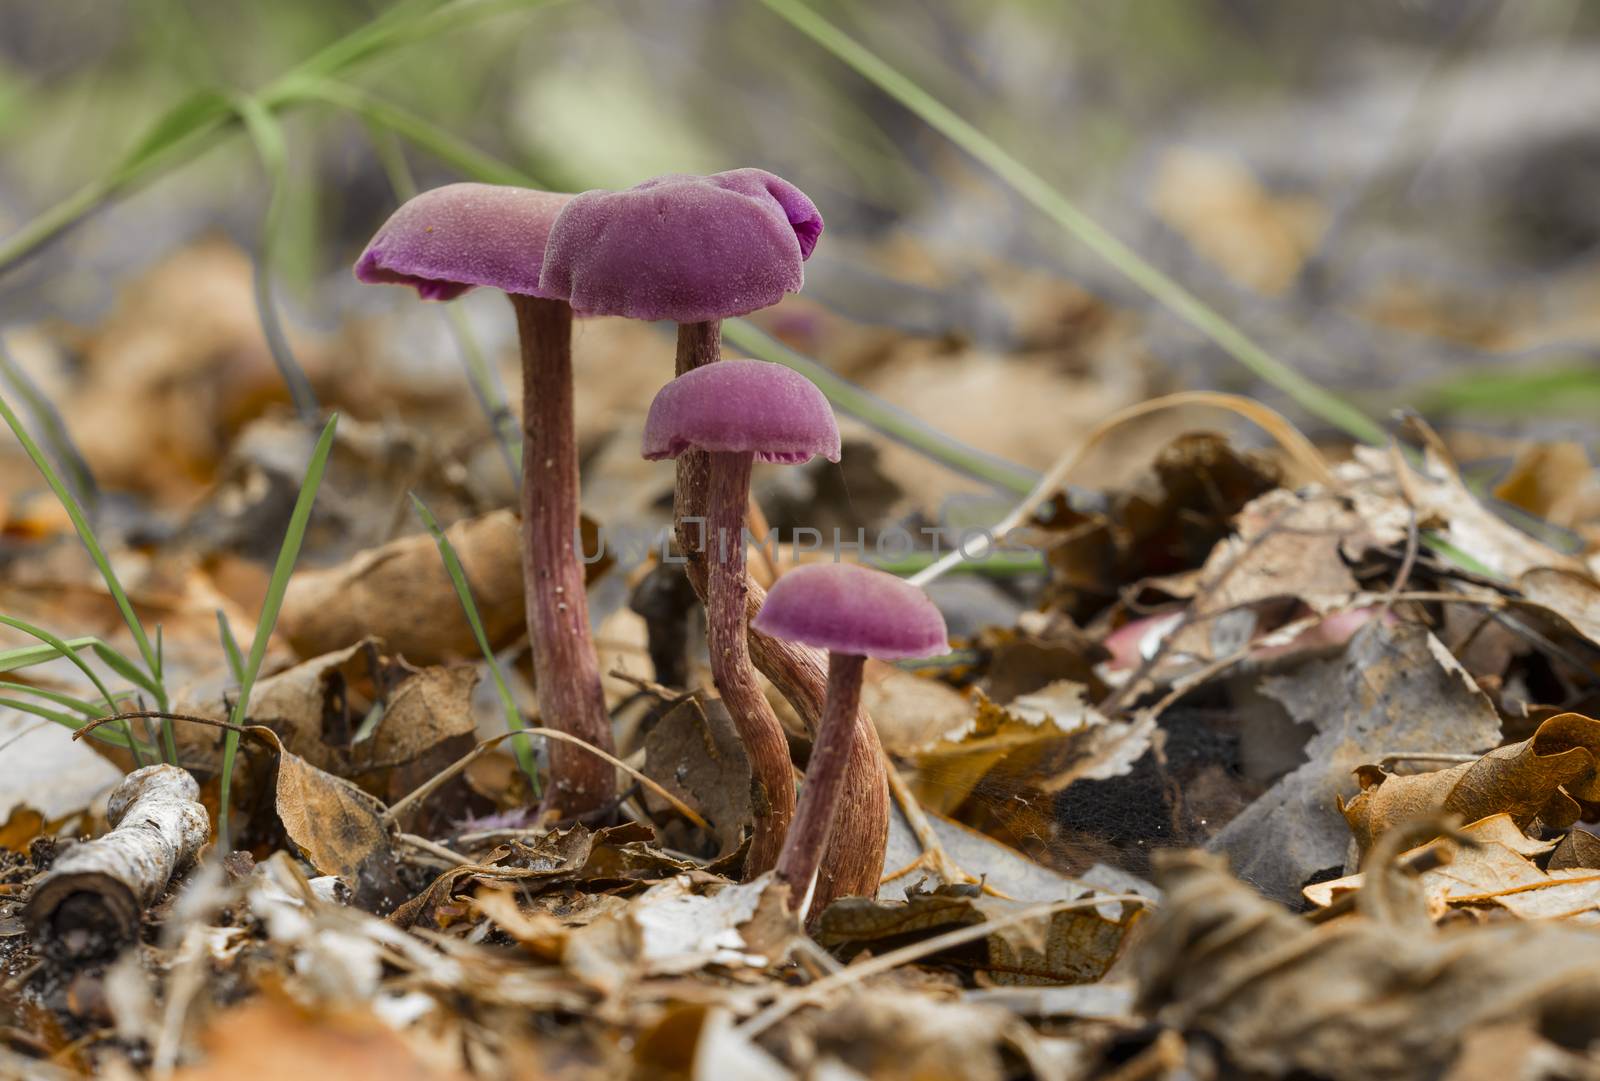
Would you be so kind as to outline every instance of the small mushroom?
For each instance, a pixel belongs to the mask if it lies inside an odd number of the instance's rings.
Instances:
[[[704,540],[711,553],[707,598],[709,650],[714,681],[740,734],[751,763],[754,834],[746,865],[747,877],[773,868],[795,809],[795,791],[786,738],[757,681],[747,645],[747,578],[743,527],[754,461],[799,464],[819,455],[837,463],[840,456],[840,436],[829,402],[808,379],[781,365],[757,361],[733,361],[696,368],[666,384],[653,400],[645,426],[643,453],[646,459],[676,458],[690,450],[709,454],[709,486]]]
[[[541,285],[546,242],[558,214],[575,200],[572,195],[462,182],[422,193],[401,206],[375,234],[355,266],[356,277],[365,282],[411,285],[423,299],[450,300],[479,285],[503,290],[511,300],[519,328],[524,385],[522,514],[524,534],[523,564],[527,617],[542,722],[611,752],[613,739],[590,632],[584,573],[575,545],[579,523],[579,483],[574,424],[571,330],[573,311],[562,292]],[[614,797],[615,775],[609,763],[581,748],[561,741],[551,746],[552,803],[568,814],[582,814],[603,806]]]
[[[854,564],[810,564],[793,569],[774,584],[752,625],[761,633],[829,650],[828,688],[823,717],[815,735],[812,753],[796,814],[777,864],[777,876],[791,887],[791,904],[798,907],[809,889],[834,822],[842,790],[859,701],[865,657],[887,660],[921,658],[948,652],[947,628],[939,611],[923,591],[887,573]]]

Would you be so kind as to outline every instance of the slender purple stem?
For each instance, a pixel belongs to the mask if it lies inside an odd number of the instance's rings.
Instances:
[[[826,704],[816,732],[798,808],[777,865],[777,877],[790,886],[790,905],[798,909],[818,868],[833,829],[847,776],[847,766],[852,752],[865,658],[859,655],[830,653]]]
[[[523,564],[526,609],[541,723],[576,736],[607,752],[613,751],[613,737],[590,632],[584,571],[575,546],[579,522],[579,479],[576,450],[571,353],[572,309],[565,302],[512,294],[522,349],[524,391],[522,512],[524,533]],[[615,795],[614,767],[580,747],[555,741],[550,750],[552,783],[546,802],[568,815],[581,815],[606,805]]]

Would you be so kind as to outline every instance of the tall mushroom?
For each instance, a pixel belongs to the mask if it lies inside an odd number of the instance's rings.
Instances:
[[[824,224],[813,202],[789,182],[755,168],[703,177],[668,175],[620,192],[592,191],[574,198],[552,228],[541,282],[545,288],[569,297],[580,314],[608,314],[678,322],[676,375],[720,360],[720,321],[772,304],[803,285],[803,263],[814,249]],[[855,804],[834,838],[816,893],[820,900],[872,891],[877,881],[887,840],[889,799],[876,733],[864,712],[857,717],[858,738],[852,741],[849,793]],[[826,690],[825,658],[815,650],[752,632],[749,649],[755,663],[813,727],[820,721]],[[707,596],[707,566],[692,521],[705,519],[709,473],[706,454],[692,450],[678,457],[674,512],[679,543],[688,561],[687,574],[703,600]],[[759,608],[762,590],[750,585],[749,609]]]
[[[756,679],[747,647],[747,580],[743,528],[754,461],[799,464],[819,455],[836,462],[840,456],[840,436],[829,402],[808,379],[781,365],[755,361],[734,361],[695,368],[665,385],[653,400],[645,426],[643,454],[648,459],[676,458],[693,450],[709,455],[709,486],[704,537],[711,552],[707,598],[709,650],[714,679],[751,759],[754,834],[746,866],[747,877],[773,868],[795,808],[795,791],[786,738]]]
[[[799,907],[818,869],[846,781],[845,767],[853,737],[866,656],[889,660],[927,657],[948,652],[948,635],[942,615],[923,591],[887,573],[853,564],[814,564],[796,568],[774,584],[753,624],[762,633],[829,651],[828,691],[796,815],[777,865],[777,876],[791,886],[791,904]]]
[[[425,192],[403,204],[377,232],[356,264],[356,277],[365,282],[410,285],[423,299],[450,300],[477,286],[497,288],[508,294],[516,315],[521,349],[524,399],[522,508],[525,602],[541,722],[610,752],[614,744],[590,631],[583,569],[576,548],[579,508],[571,355],[572,310],[562,293],[540,285],[547,239],[554,221],[574,196],[510,187],[462,182]],[[550,749],[552,789],[546,798],[568,814],[583,814],[605,805],[615,794],[615,776],[609,763],[575,745],[557,741]]]

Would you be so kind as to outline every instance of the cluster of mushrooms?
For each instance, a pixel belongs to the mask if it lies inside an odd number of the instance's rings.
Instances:
[[[442,186],[406,202],[380,229],[356,264],[360,281],[409,285],[424,299],[450,300],[479,285],[505,291],[517,315],[524,383],[522,518],[526,608],[540,721],[609,753],[614,743],[591,636],[578,544],[579,478],[574,428],[571,334],[573,316],[617,316],[678,324],[676,373],[651,402],[643,439],[646,459],[676,458],[675,531],[687,575],[707,610],[708,648],[714,680],[750,759],[754,827],[744,869],[747,879],[774,870],[798,908],[809,894],[813,913],[838,896],[876,893],[887,837],[889,799],[878,737],[858,705],[864,660],[927,657],[948,650],[944,619],[922,591],[886,573],[853,564],[808,564],[781,577],[767,596],[746,574],[744,528],[754,462],[800,464],[817,455],[838,462],[841,442],[832,409],[813,383],[780,364],[721,358],[721,320],[768,307],[798,289],[824,223],[814,204],[796,186],[760,169],[742,169],[708,176],[667,175],[622,191],[595,190],[575,195],[470,183]],[[580,745],[552,745],[548,804],[571,816],[603,809],[616,797],[613,767]],[[757,680],[759,668],[814,731],[813,749],[799,798],[786,737]]]

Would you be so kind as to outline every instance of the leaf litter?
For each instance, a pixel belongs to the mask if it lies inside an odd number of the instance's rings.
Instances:
[[[1600,951],[1600,595],[1593,551],[1561,546],[1505,506],[1592,539],[1594,470],[1567,446],[1528,449],[1485,501],[1439,436],[1413,422],[1393,449],[1360,448],[1331,467],[1295,435],[1275,454],[1143,410],[1134,437],[1150,466],[1063,477],[1077,486],[1036,510],[1022,532],[1045,556],[1037,577],[995,586],[948,661],[926,668],[870,664],[863,699],[914,803],[895,807],[878,896],[840,899],[802,925],[772,879],[736,880],[751,811],[748,764],[706,673],[693,606],[659,558],[588,567],[601,638],[622,674],[607,684],[625,770],[610,814],[588,822],[544,814],[505,749],[481,742],[503,726],[434,543],[402,512],[414,487],[446,522],[515,695],[529,702],[515,519],[483,448],[462,443],[457,410],[412,388],[390,403],[406,423],[342,426],[326,499],[247,715],[232,794],[239,826],[228,848],[174,863],[118,947],[64,960],[22,917],[30,898],[114,833],[120,817],[86,791],[66,814],[10,800],[0,842],[0,1070],[31,1076],[216,1077],[335,1070],[346,1076],[976,1077],[1477,1077],[1490,1068],[1589,1076]],[[135,603],[163,613],[181,758],[197,783],[190,805],[217,812],[222,729],[237,690],[215,644],[216,608],[243,629],[266,587],[258,539],[280,531],[307,443],[251,366],[204,392],[231,404],[226,422],[174,450],[196,470],[140,490],[152,508],[183,504],[189,537],[124,542]],[[13,504],[7,605],[129,646],[63,525]],[[671,481],[624,454],[640,420],[619,397],[612,430],[588,429],[585,459],[604,507],[660,514]],[[849,516],[860,509],[817,478],[764,494],[769,514]],[[894,452],[867,501],[914,514],[927,475]],[[93,698],[78,672],[58,665],[15,673],[28,687]],[[876,342],[886,386],[927,364],[926,351]],[[312,378],[334,402],[358,370],[332,375],[316,342],[306,345]],[[239,273],[204,245],[160,275]],[[810,749],[802,724],[775,698],[799,764]],[[255,331],[221,318],[205,332],[223,342]],[[89,736],[82,743],[125,770],[132,757]],[[177,336],[159,305],[141,334]],[[79,395],[116,370],[97,357]],[[189,356],[172,356],[178,374],[209,372]],[[141,467],[123,462],[106,474],[133,483]]]

